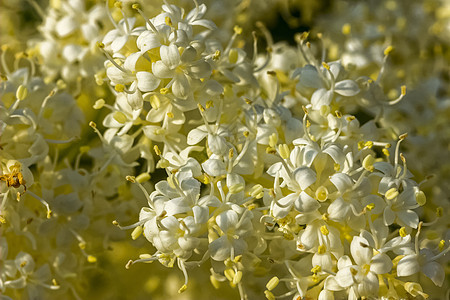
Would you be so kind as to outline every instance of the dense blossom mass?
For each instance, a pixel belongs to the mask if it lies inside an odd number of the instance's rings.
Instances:
[[[449,71],[450,53],[450,5],[440,0],[358,2],[339,0],[324,4],[319,1],[191,1],[109,1],[59,0],[46,3],[27,1],[37,20],[28,20],[12,0],[1,4],[0,161],[0,299],[270,299],[442,299],[449,296],[449,253],[450,108]],[[292,35],[287,41],[279,41],[283,30]],[[292,30],[274,26],[277,19]]]

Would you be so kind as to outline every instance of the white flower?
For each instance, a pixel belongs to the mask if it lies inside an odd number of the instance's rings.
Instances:
[[[226,210],[218,215],[216,218],[216,222],[222,232],[220,237],[216,239],[209,244],[209,249],[211,258],[217,261],[223,261],[228,258],[235,259],[233,258],[244,253],[247,248],[247,244],[243,237],[251,234],[252,227],[251,220],[251,212],[246,210],[241,214],[240,219],[238,213],[233,210]]]

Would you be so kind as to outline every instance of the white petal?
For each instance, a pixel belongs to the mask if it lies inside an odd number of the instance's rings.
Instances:
[[[64,16],[56,25],[56,31],[59,37],[65,37],[69,35],[75,31],[79,25],[76,19],[71,16]]]
[[[352,80],[342,80],[344,81],[337,82],[335,85],[335,92],[343,96],[354,96],[360,92],[360,90],[356,82]]]
[[[162,45],[160,48],[160,52],[161,60],[171,69],[173,69],[177,67],[180,63],[180,54],[176,45],[172,44],[169,46]]]
[[[236,226],[239,220],[238,219],[238,215],[235,211],[231,210],[226,210],[228,211],[223,212],[216,217],[216,222],[219,227],[225,232],[230,228],[232,228]]]
[[[201,130],[203,129],[202,126],[198,128],[196,128],[190,131],[187,137],[187,143],[190,145],[196,145],[208,135],[208,132],[205,130]]]
[[[354,284],[355,283],[351,270],[352,267],[351,266],[338,271],[335,277],[336,281],[337,282],[339,286],[346,287],[348,287]]]
[[[352,256],[352,257],[356,263],[357,264],[361,266],[365,264],[369,264],[370,261],[373,255],[373,251],[368,244],[368,243],[365,239],[358,236],[355,236],[352,241],[351,244],[350,249]]]
[[[323,105],[328,106],[331,102],[333,98],[333,94],[331,90],[327,90],[323,88],[314,92],[311,98],[311,103],[314,110],[320,110]]]
[[[294,203],[296,210],[302,213],[308,213],[313,211],[317,209],[321,206],[319,202],[304,192],[301,192],[299,197],[298,197]]]
[[[381,253],[374,256],[370,264],[370,271],[371,271],[377,274],[383,274],[387,273],[391,270],[393,265],[391,260],[390,257],[383,253]]]
[[[397,269],[397,275],[401,277],[403,276],[407,276],[415,274],[420,271],[420,266],[419,264],[417,255],[413,254],[415,255],[408,255],[404,257],[398,262]]]
[[[413,211],[411,210],[403,210],[396,213],[400,221],[406,225],[412,228],[417,228],[419,222],[419,218],[417,214]]]
[[[170,78],[174,76],[174,71],[171,70],[164,62],[160,61],[156,61],[156,62],[152,64],[152,71],[155,76],[159,78]]]
[[[142,71],[136,73],[136,76],[138,84],[137,85],[139,89],[143,92],[149,92],[154,90],[159,86],[160,82],[160,80],[153,75],[153,74],[149,72]]]
[[[316,176],[315,172],[311,169],[305,166],[304,166],[297,168],[293,173],[293,175],[295,179],[300,186],[300,187],[303,191],[316,181]]]
[[[432,280],[435,285],[441,287],[443,284],[445,277],[445,273],[444,269],[442,265],[436,262],[430,262],[426,264],[425,265],[422,270],[424,274]]]
[[[386,226],[393,224],[394,221],[396,216],[392,209],[388,206],[384,209],[384,210],[383,216],[384,222]]]
[[[211,256],[212,259],[218,261],[223,261],[230,257],[231,255],[231,250],[232,246],[227,237],[226,236],[222,236],[215,240],[209,244],[209,249]]]
[[[172,86],[172,91],[175,96],[179,98],[185,99],[191,91],[189,82],[187,78],[184,74],[177,74]]]
[[[218,176],[225,175],[226,173],[226,169],[225,164],[222,160],[216,159],[212,159],[210,158],[201,165],[203,169],[208,175],[213,176]]]

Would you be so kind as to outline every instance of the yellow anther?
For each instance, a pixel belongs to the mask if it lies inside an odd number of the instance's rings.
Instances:
[[[209,184],[211,182],[209,176],[205,173],[204,172],[203,182],[205,185]]]
[[[327,250],[326,246],[324,245],[320,245],[318,248],[318,254],[325,254]]]
[[[244,184],[239,183],[239,184],[232,185],[229,189],[229,193],[234,194],[236,194],[244,190]]]
[[[172,118],[174,118],[174,114],[171,112],[167,112],[166,116],[167,114],[167,117]]]
[[[283,159],[288,159],[290,154],[289,146],[286,144],[280,144],[278,147],[278,151],[280,155]]]
[[[330,66],[325,62],[322,62],[322,65],[325,69],[330,70]]]
[[[442,251],[443,251],[446,243],[445,240],[440,240],[439,244],[438,245],[439,250]]]
[[[237,61],[239,56],[237,50],[235,49],[231,49],[229,52],[228,58],[230,63],[233,64],[235,64]]]
[[[131,236],[133,240],[135,240],[141,235],[143,231],[143,227],[142,226],[138,226],[132,231]]]
[[[84,242],[79,242],[78,247],[79,245],[79,248],[83,250],[86,249],[86,243]]]
[[[324,225],[320,227],[320,230],[323,235],[328,235],[329,233],[329,231],[326,225]]]
[[[425,205],[426,203],[426,196],[424,192],[419,190],[419,191],[415,193],[417,203],[421,206]]]
[[[311,48],[311,44],[309,41],[307,42],[306,43],[307,48]]]
[[[423,290],[420,284],[413,282],[408,282],[404,284],[404,286],[405,290],[414,297],[420,296],[419,295],[425,299],[429,298],[429,295],[423,292]]]
[[[308,120],[306,120],[306,126],[308,129],[311,125],[310,121]]]
[[[21,268],[25,267],[27,263],[27,261],[23,261],[20,265]]]
[[[357,270],[351,267],[350,268],[351,274],[354,276],[356,276],[358,272]]]
[[[168,89],[170,88],[161,88],[159,92],[160,92],[161,95],[165,95],[168,94],[170,90]]]
[[[136,182],[141,183],[143,183],[149,180],[150,180],[151,177],[149,173],[142,173],[136,177]]]
[[[243,133],[244,137],[248,137],[250,134],[250,132],[248,131],[244,131]]]
[[[244,98],[244,101],[247,103],[245,104],[252,105],[253,102],[249,99],[248,98]]]
[[[269,300],[275,300],[275,297],[272,292],[268,291],[270,290],[266,290],[264,291],[265,297]]]
[[[205,110],[205,108],[200,104],[197,105],[199,110],[202,112],[206,111]]]
[[[90,263],[94,263],[97,262],[97,258],[96,257],[92,255],[88,255],[87,257],[87,261]]]
[[[274,148],[277,144],[278,140],[278,135],[275,133],[273,133],[273,134],[269,136],[269,146]]]
[[[165,24],[169,26],[172,26],[173,24],[169,16],[166,16],[165,19]]]
[[[234,149],[232,148],[230,148],[228,154],[228,158],[231,159],[234,157]]]
[[[342,119],[342,113],[340,111],[336,110],[335,113],[336,117],[340,119],[341,117]]]
[[[390,155],[389,150],[385,148],[383,148],[382,151],[385,156],[389,157]]]
[[[405,227],[401,227],[399,230],[399,235],[402,237],[406,237],[408,235],[406,231],[406,228]]]
[[[185,283],[178,291],[179,295],[180,294],[187,290],[187,286]]]
[[[386,56],[390,54],[394,49],[395,48],[391,45],[387,47],[384,51],[384,55]]]
[[[365,143],[365,147],[369,148],[369,149],[373,147],[373,142],[372,141],[368,141]]]
[[[366,210],[370,211],[374,209],[375,208],[375,204],[373,203],[371,203],[365,206]]]
[[[122,84],[118,84],[113,88],[118,92],[123,92],[125,90],[125,86]]]
[[[343,25],[342,28],[342,33],[345,35],[349,35],[351,32],[351,25],[348,23],[347,23]]]
[[[371,172],[373,172],[374,168],[373,163],[374,165],[375,159],[373,156],[374,155],[368,154],[364,159],[362,164],[363,168]]]
[[[232,282],[235,275],[235,271],[231,268],[227,268],[224,272],[225,277],[231,282]]]
[[[328,195],[328,191],[326,187],[322,186],[320,186],[316,191],[315,195],[317,200],[321,202],[323,202],[327,200]]]
[[[212,275],[210,275],[210,281],[213,286],[215,289],[219,289],[220,287],[220,282]]]
[[[309,32],[303,32],[300,36],[300,40],[304,41],[305,40],[308,38],[309,34]]]
[[[339,171],[341,167],[339,163],[334,163],[334,169],[337,173]]]
[[[93,106],[93,108],[97,110],[102,108],[105,104],[105,100],[103,99],[98,99]]]
[[[49,219],[50,219],[53,213],[52,210],[48,209],[47,211],[46,218]]]
[[[0,214],[0,223],[5,224],[6,224],[6,219],[2,216]]]
[[[234,33],[238,35],[242,34],[243,30],[242,27],[241,27],[237,25],[236,24],[233,28]]]
[[[214,102],[211,100],[210,100],[206,102],[206,109],[208,109],[214,107]]]
[[[233,278],[232,284],[233,283],[235,285],[239,284],[241,281],[243,275],[242,271],[237,271],[234,277]]]
[[[116,1],[115,3],[114,1],[114,7],[121,9],[122,7],[122,3],[120,1]]]
[[[403,163],[406,163],[406,159],[403,154],[404,153],[400,153],[400,155],[399,155]]]
[[[212,60],[217,60],[219,59],[221,55],[221,51],[220,50],[216,50],[212,58],[214,59]]]
[[[261,192],[263,196],[263,186],[259,184],[256,184],[258,185],[254,185],[251,189],[249,193],[253,197],[258,199],[263,197],[259,197],[261,194]]]
[[[141,259],[149,259],[153,257],[151,254],[145,253],[144,254],[140,254],[139,257]],[[152,262],[151,260],[150,263]]]
[[[113,115],[114,121],[115,119],[118,123],[122,124],[126,123],[128,119],[126,115],[122,112],[120,111],[116,111]]]
[[[441,217],[443,216],[443,209],[442,207],[438,207],[437,209],[436,207],[436,216],[440,218]]]
[[[406,87],[407,86],[403,85],[401,87],[401,94],[402,96],[406,95]]]
[[[277,153],[275,148],[271,147],[267,147],[266,149],[266,153],[269,154],[275,154]]]
[[[354,116],[349,116],[345,119],[349,122],[350,122],[356,119],[356,117]]]
[[[277,276],[273,276],[275,277],[272,277],[266,285],[267,290],[271,291],[272,290],[279,284],[279,278]]]
[[[405,134],[401,134],[399,137],[400,141],[401,140],[407,139],[406,138],[408,135],[408,133],[403,133]]]
[[[235,257],[233,261],[235,262],[233,263],[240,263],[238,262],[242,261],[242,255],[239,255]]]
[[[28,90],[24,85],[20,85],[17,90],[16,93],[16,98],[21,101],[25,99],[26,98],[28,94]]]
[[[52,281],[53,286],[59,286],[59,285],[55,278],[53,278]]]
[[[113,220],[112,223],[113,225],[118,226],[119,226],[119,222],[118,224],[117,220]]]
[[[99,48],[103,49],[105,46],[102,42],[97,42],[96,44],[98,48]]]
[[[391,200],[397,197],[399,194],[398,190],[396,188],[392,188],[388,190],[385,194],[386,199]]]
[[[132,8],[135,10],[139,10],[140,9],[140,5],[137,3],[136,3],[132,5]]]
[[[315,266],[311,269],[311,271],[312,273],[316,274],[322,271],[321,266],[317,265]]]
[[[358,147],[358,150],[360,150],[364,148],[364,146],[365,142],[363,141],[361,141],[357,143]]]
[[[305,115],[308,115],[308,109],[303,105],[302,104],[302,108],[303,110]]]
[[[153,148],[156,154],[156,155],[160,156],[162,154],[158,146],[156,145],[155,144]]]
[[[136,182],[136,180],[135,176],[128,175],[124,178],[128,181],[134,183]]]

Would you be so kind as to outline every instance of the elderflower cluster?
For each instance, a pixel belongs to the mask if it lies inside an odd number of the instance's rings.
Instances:
[[[255,1],[163,1],[97,1],[69,0],[51,1],[45,8],[32,0],[28,1],[41,21],[30,38],[12,36],[13,42],[0,48],[0,299],[173,298],[182,293],[185,299],[439,299],[450,293],[447,275],[450,249],[449,212],[449,116],[448,61],[447,14],[443,1],[421,0],[412,4],[388,0],[354,4],[338,0],[325,12],[325,3],[309,4],[298,1],[269,1],[263,5]],[[293,28],[290,41],[280,41],[272,22],[277,18]],[[16,20],[28,23],[17,14],[5,19],[9,27]],[[311,31],[299,30],[299,25],[311,25]],[[444,7],[435,17],[433,8]]]

